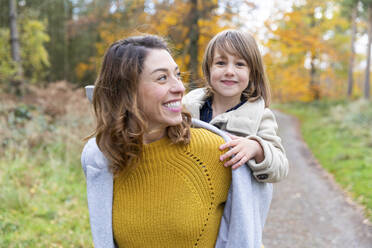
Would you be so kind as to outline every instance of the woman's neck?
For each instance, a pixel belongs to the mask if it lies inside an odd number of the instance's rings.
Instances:
[[[213,98],[212,106],[213,112],[213,118],[220,114],[224,113],[235,106],[240,103],[240,96],[236,97],[223,97],[216,95],[214,95]]]
[[[166,132],[166,130],[164,129],[151,129],[151,130],[146,132],[143,137],[143,142],[144,144],[148,144],[156,141],[164,137]]]

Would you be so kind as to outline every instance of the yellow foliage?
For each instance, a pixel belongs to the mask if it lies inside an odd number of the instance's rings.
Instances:
[[[301,6],[294,6],[293,11],[288,13],[284,13],[283,18],[277,20],[265,22],[268,28],[276,26],[278,29],[270,29],[272,37],[265,43],[270,52],[264,58],[268,68],[267,72],[271,83],[274,98],[280,101],[291,101],[295,100],[306,101],[311,101],[314,97],[314,91],[319,91],[321,96],[328,97],[338,97],[344,95],[347,75],[346,70],[347,69],[349,37],[345,34],[350,25],[347,20],[342,17],[335,1],[325,1],[315,0],[306,2]],[[333,15],[327,15],[327,11],[331,11]],[[311,72],[311,66],[314,68]]]
[[[92,66],[85,63],[79,63],[75,68],[75,73],[77,77],[77,78],[81,80],[86,74],[88,72],[92,69]]]
[[[76,72],[79,77],[92,70],[97,70],[101,59],[108,46],[113,42],[117,40],[131,35],[145,33],[157,34],[166,38],[170,44],[170,47],[174,50],[173,55],[176,61],[184,75],[183,79],[186,85],[190,78],[189,69],[190,57],[189,53],[190,45],[190,41],[189,34],[191,25],[190,22],[190,12],[191,6],[190,1],[176,0],[170,2],[166,1],[153,1],[154,7],[151,12],[143,11],[145,1],[142,0],[138,1],[121,1],[116,3],[125,5],[122,11],[117,11],[113,13],[107,12],[104,19],[97,27],[99,35],[99,42],[96,43],[96,55],[90,59],[90,65],[81,64],[77,67]],[[199,76],[202,76],[201,63],[205,47],[211,38],[216,34],[226,28],[230,28],[232,16],[226,13],[218,14],[215,10],[218,6],[219,0],[208,0],[206,1],[198,1],[197,7],[200,12],[198,23],[199,32],[198,51]]]

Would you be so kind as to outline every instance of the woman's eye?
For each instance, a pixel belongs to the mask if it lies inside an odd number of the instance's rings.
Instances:
[[[177,72],[176,75],[177,78],[180,79],[181,79],[181,72]]]
[[[166,80],[167,78],[167,76],[166,75],[163,75],[159,76],[157,80],[162,81]]]

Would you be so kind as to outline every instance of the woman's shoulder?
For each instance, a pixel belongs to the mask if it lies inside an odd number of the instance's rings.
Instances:
[[[224,139],[219,135],[211,131],[204,128],[191,128],[191,137],[190,144],[194,149],[202,151],[209,151],[211,148],[215,152],[221,144],[225,143]]]
[[[224,181],[224,184],[229,185],[229,181],[231,178],[231,170],[223,166],[224,161],[220,161],[220,157],[226,150],[222,151],[219,149],[220,145],[224,144],[225,142],[223,138],[215,133],[209,130],[202,128],[191,128],[191,138],[187,154],[197,161],[197,163],[203,164],[210,174],[219,181],[221,180]]]
[[[101,151],[98,146],[95,138],[92,138],[88,140],[88,141],[85,145],[82,152],[81,159],[82,166],[85,168],[88,165],[95,168],[100,169],[107,168],[107,162],[108,162],[106,158]]]

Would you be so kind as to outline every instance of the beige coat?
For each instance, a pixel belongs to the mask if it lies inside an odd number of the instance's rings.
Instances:
[[[278,126],[273,112],[265,106],[264,100],[261,98],[254,102],[247,102],[235,110],[221,114],[212,119],[210,123],[220,129],[236,135],[246,137],[258,141],[263,148],[265,159],[260,163],[256,163],[254,159],[251,160],[247,163],[253,172],[254,177],[261,182],[278,182],[287,176],[288,172],[288,161],[286,157],[284,149],[281,143],[281,140],[277,133]],[[190,91],[183,99],[183,104],[191,114],[193,118],[200,119],[200,110],[205,101],[205,88]]]

